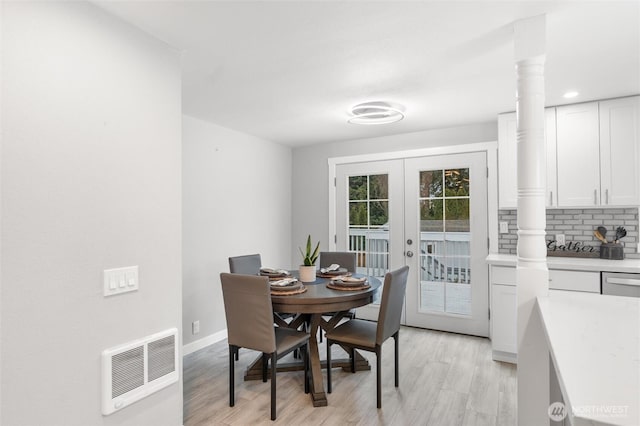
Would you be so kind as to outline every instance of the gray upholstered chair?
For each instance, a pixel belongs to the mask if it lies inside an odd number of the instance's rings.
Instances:
[[[261,259],[261,254],[252,254],[250,255],[246,255],[231,257],[228,258],[230,271],[231,273],[251,275],[259,275],[262,266]],[[236,352],[236,360],[239,360],[239,352]]]
[[[381,346],[390,337],[394,337],[395,347],[395,386],[399,387],[399,333],[401,316],[409,267],[405,266],[397,270],[389,272],[385,275],[381,304],[377,323],[355,319],[346,322],[326,333],[327,345],[327,390],[330,394],[332,390],[331,375],[331,345],[335,342],[352,349],[359,349],[376,353],[377,393],[377,407],[381,409]],[[354,358],[352,353],[352,372],[355,371]]]
[[[320,268],[324,268],[329,266],[332,264],[337,264],[346,269],[350,272],[355,273],[356,271],[356,253],[352,252],[320,252],[319,258],[319,262]]]
[[[324,268],[334,264],[340,265],[340,267],[345,268],[350,272],[355,273],[357,265],[356,260],[356,252],[320,252],[319,259],[320,268]],[[356,317],[356,313],[354,309],[350,309],[345,316],[346,318],[353,319]],[[335,312],[322,313],[327,316],[333,316]],[[322,331],[320,331],[320,340],[322,343]]]
[[[309,392],[308,361],[308,345],[309,337],[308,333],[281,327],[274,327],[273,320],[273,312],[269,281],[267,277],[238,274],[220,273],[228,333],[229,355],[229,373],[230,407],[235,406],[234,377],[234,356],[240,347],[246,348],[262,352],[263,374],[263,382],[267,382],[267,363],[270,358],[271,394],[271,420],[276,420],[276,374],[277,360],[296,349],[300,349],[303,354],[304,362],[304,385],[305,393]]]
[[[233,273],[251,275],[258,275],[262,266],[260,254],[253,254],[251,255],[246,255],[233,257],[229,257],[229,264],[230,272]]]

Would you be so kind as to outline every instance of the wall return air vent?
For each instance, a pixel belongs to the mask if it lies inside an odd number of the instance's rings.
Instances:
[[[177,381],[178,373],[177,329],[174,328],[119,346],[105,350],[102,354],[102,415],[109,415]]]

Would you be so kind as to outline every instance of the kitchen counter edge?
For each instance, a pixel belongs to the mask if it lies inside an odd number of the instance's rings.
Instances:
[[[547,257],[547,264],[549,269],[572,270],[581,271],[635,273],[640,273],[640,259],[609,260],[596,258],[549,257]],[[490,265],[515,267],[517,263],[517,255],[493,253],[486,256],[486,262]]]

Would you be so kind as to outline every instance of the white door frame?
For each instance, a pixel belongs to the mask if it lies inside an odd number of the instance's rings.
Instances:
[[[412,150],[406,150],[382,153],[375,153],[338,157],[328,157],[328,180],[329,196],[328,200],[329,216],[329,233],[328,238],[330,250],[336,250],[336,244],[335,237],[337,228],[336,227],[336,165],[343,164],[419,157],[477,152],[485,152],[487,156],[488,181],[487,186],[489,253],[498,253],[498,192],[497,141],[488,142],[427,148]]]

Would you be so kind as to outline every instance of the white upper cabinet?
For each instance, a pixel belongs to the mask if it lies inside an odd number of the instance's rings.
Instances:
[[[640,206],[640,96],[623,98],[546,108],[545,137],[547,171],[546,194],[546,207]],[[517,207],[517,127],[515,112],[498,115],[499,209],[513,209]]]
[[[558,206],[580,206],[587,207],[600,205],[600,158],[599,143],[598,102],[587,103],[557,107],[556,113],[558,187]]]
[[[601,185],[601,205],[636,205],[640,204],[640,114],[640,96],[608,100],[599,102],[600,130],[600,163]]]
[[[499,196],[499,209],[515,209],[517,205],[517,133],[516,112],[498,115],[498,130],[499,136],[498,140]],[[546,160],[547,164],[546,203],[547,207],[557,206],[556,149],[556,125],[555,108],[546,108],[545,113],[545,140],[547,156]]]

